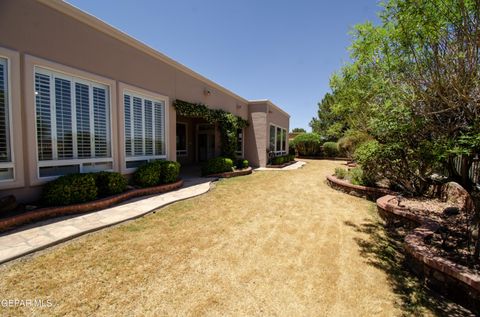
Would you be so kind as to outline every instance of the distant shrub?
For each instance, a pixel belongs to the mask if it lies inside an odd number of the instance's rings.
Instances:
[[[291,141],[291,146],[294,147],[300,156],[319,156],[321,153],[321,138],[319,134],[313,133],[305,133],[298,135],[295,139]]]
[[[98,194],[94,176],[91,174],[72,174],[68,175],[62,176],[45,185],[42,192],[42,202],[47,205],[52,206],[56,206],[67,205],[91,201],[96,199]]]
[[[249,161],[245,159],[237,159],[235,165],[237,169],[241,169],[246,168],[249,166]]]
[[[160,161],[161,168],[160,173],[160,183],[164,184],[168,183],[172,183],[176,181],[179,177],[180,169],[181,165],[177,162],[171,161]]]
[[[97,189],[98,195],[101,196],[108,196],[121,193],[125,191],[127,186],[127,180],[124,176],[119,173],[113,172],[99,172],[90,174],[94,177]]]
[[[335,176],[339,179],[345,179],[348,173],[348,171],[344,168],[339,167],[335,168]]]
[[[326,142],[323,144],[323,148],[324,156],[327,157],[337,157],[339,154],[338,144],[335,142]]]
[[[346,132],[344,136],[338,140],[338,146],[340,155],[345,156],[352,159],[354,153],[358,146],[367,141],[372,139],[367,133],[351,130]]]
[[[230,172],[233,171],[233,163],[232,159],[223,157],[216,157],[218,158],[213,158],[209,160],[203,165],[202,169],[202,173],[203,175],[207,175],[226,172]]]
[[[274,165],[280,165],[294,161],[295,157],[294,155],[288,154],[289,155],[278,156],[273,158],[271,164]]]

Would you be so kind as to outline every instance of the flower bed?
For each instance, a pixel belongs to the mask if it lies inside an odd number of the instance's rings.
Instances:
[[[381,217],[389,224],[399,222],[403,225],[416,228],[405,237],[405,243],[406,263],[413,272],[424,279],[427,284],[438,292],[445,294],[466,306],[472,308],[475,312],[480,313],[480,277],[479,272],[440,256],[435,251],[427,242],[441,227],[439,223],[424,216],[411,211],[407,208],[398,206],[395,202],[395,196],[388,195],[377,199],[377,208]]]
[[[248,168],[233,170],[235,171],[219,173],[207,175],[206,177],[210,177],[229,178],[234,177],[247,175],[252,174],[252,168],[250,167],[246,167]]]
[[[85,203],[55,207],[46,207],[24,213],[0,220],[0,231],[4,231],[12,229],[31,222],[48,219],[60,216],[84,213],[107,208],[113,205],[129,199],[141,196],[163,193],[177,189],[183,186],[183,180],[178,180],[175,182],[146,188],[134,189],[119,194],[104,198]]]
[[[336,189],[351,195],[368,199],[374,201],[380,197],[387,195],[395,195],[395,192],[387,189],[381,188],[363,186],[359,185],[355,185],[343,180],[339,179],[333,175],[327,176],[327,181],[328,185],[335,189]]]

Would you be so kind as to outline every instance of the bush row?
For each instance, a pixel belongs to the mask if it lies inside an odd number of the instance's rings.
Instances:
[[[87,202],[102,197],[118,194],[124,192],[127,188],[128,183],[126,177],[119,173],[113,172],[100,172],[96,173],[79,173],[62,176],[44,186],[42,193],[42,203],[49,206],[57,206],[74,204]],[[180,167],[180,163],[169,161],[152,161],[138,168],[133,177],[134,184],[141,187],[148,187],[162,184],[175,182],[178,178]]]
[[[237,159],[234,164],[232,159],[224,157],[217,157],[209,160],[202,166],[202,175],[208,175],[221,173],[230,172],[234,171],[234,168],[239,169],[247,168],[249,165],[249,161],[243,158]]]
[[[342,143],[332,142],[323,142],[321,136],[315,133],[304,133],[299,135],[293,140],[289,144],[289,154],[295,154],[295,151],[301,156],[335,157],[344,156],[351,156],[350,153],[353,147],[352,143],[356,142],[356,139],[352,140],[353,137],[342,140],[341,139]]]
[[[289,155],[278,156],[273,158],[271,164],[274,165],[280,165],[294,161],[295,155],[287,154]]]

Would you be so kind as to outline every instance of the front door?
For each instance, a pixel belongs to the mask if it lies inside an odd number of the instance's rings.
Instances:
[[[210,124],[197,124],[197,159],[199,162],[203,162],[214,157],[215,155],[215,126]]]

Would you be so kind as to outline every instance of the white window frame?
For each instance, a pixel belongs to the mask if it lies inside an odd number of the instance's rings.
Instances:
[[[168,147],[169,127],[168,122],[169,118],[168,113],[169,101],[168,97],[160,95],[155,95],[142,92],[137,92],[135,89],[127,88],[123,90],[121,96],[122,100],[121,104],[123,107],[122,111],[124,115],[122,119],[123,121],[123,149],[125,161],[125,170],[128,172],[133,172],[138,168],[129,168],[126,166],[127,162],[136,161],[149,161],[163,159],[167,159],[168,155]],[[133,123],[132,125],[133,117],[133,97],[141,98],[143,103],[145,99],[152,101],[152,103],[159,102],[164,103],[164,150],[165,154],[159,155],[128,156],[126,152],[126,129],[124,124],[125,122],[125,109],[124,98],[126,94],[130,95],[132,97],[131,114],[131,118],[130,116],[132,131],[132,137],[133,135]],[[144,114],[142,110],[142,123],[144,120]],[[143,136],[143,147],[145,147],[145,139]],[[155,144],[155,137],[153,134],[153,144]],[[134,145],[132,141],[132,145],[132,149]],[[141,133],[144,134],[144,129]]]
[[[110,153],[110,157],[94,158],[89,158],[63,159],[59,160],[55,158],[56,144],[56,126],[51,130],[52,138],[52,160],[39,160],[38,153],[36,109],[36,99],[34,96],[35,134],[35,145],[36,175],[39,180],[44,181],[54,180],[62,175],[40,177],[40,168],[45,167],[58,167],[72,165],[79,165],[79,173],[85,173],[83,164],[102,163],[109,163],[112,167],[109,169],[105,169],[105,171],[113,171],[114,162],[113,157],[113,127],[112,112],[113,108],[112,103],[112,88],[110,84],[93,79],[68,73],[54,68],[42,65],[34,65],[33,70],[33,87],[35,95],[35,74],[38,73],[52,77],[53,76],[70,81],[72,88],[76,82],[94,87],[102,88],[107,90],[106,95],[108,99],[109,119],[109,126],[107,139]],[[72,127],[73,135],[72,139],[73,149],[73,155],[77,156],[77,141],[76,118],[76,100],[73,89],[71,90],[72,116]],[[55,82],[51,80],[50,92],[51,98],[50,99],[52,112],[51,113],[52,122],[56,119],[56,114],[53,103],[55,99],[51,97],[56,93],[53,88]],[[93,93],[89,98],[90,123],[93,122]],[[92,153],[94,153],[94,142],[91,141]],[[93,123],[89,128],[93,131]],[[94,132],[90,137],[94,139]]]
[[[283,145],[283,138],[281,137],[282,133],[284,138],[285,138],[285,148],[286,146],[286,129],[281,126],[271,123],[270,122],[269,129],[269,143],[270,141],[270,135],[271,127],[274,127],[275,129],[275,150],[273,151],[275,156],[279,156],[286,155],[287,153],[286,149],[282,149]],[[277,130],[278,128],[282,131],[280,137],[280,149],[277,149],[277,143],[278,139]]]
[[[243,158],[244,156],[245,137],[245,129],[243,128],[239,129],[242,131],[242,144],[241,151],[235,151],[235,154],[237,158]],[[238,138],[237,141],[238,143]]]
[[[185,122],[181,122],[177,121],[176,124],[184,125],[185,127],[186,144],[186,148],[187,149],[183,150],[176,149],[176,153],[177,157],[187,157],[188,155],[188,124]]]
[[[15,156],[13,134],[13,119],[12,110],[13,112],[12,103],[12,74],[11,59],[7,56],[0,54],[0,58],[5,60],[6,70],[7,74],[6,79],[7,85],[7,97],[6,99],[8,111],[8,116],[7,118],[9,134],[9,138],[10,162],[0,162],[0,169],[12,169],[12,178],[6,179],[0,179],[0,183],[12,182],[16,180]]]

